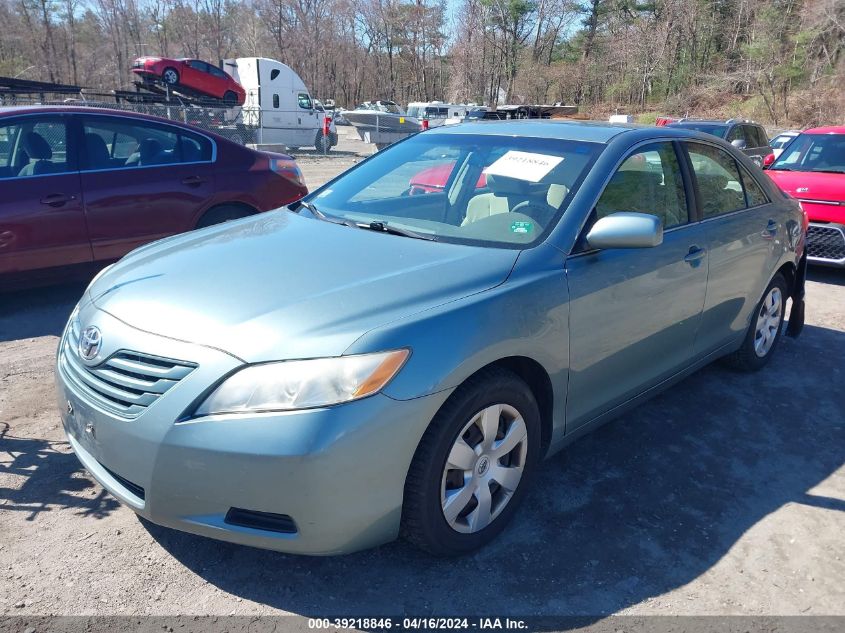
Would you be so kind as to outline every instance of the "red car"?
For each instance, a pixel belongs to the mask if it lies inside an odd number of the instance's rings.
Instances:
[[[137,114],[93,108],[40,106],[0,108],[0,245],[0,288],[25,285],[44,279],[51,280],[82,265],[114,261],[140,245],[167,236],[272,209],[294,202],[307,193],[301,172],[290,156],[254,151],[210,133],[164,119]]]
[[[422,170],[410,178],[408,191],[406,191],[407,195],[416,195],[428,193],[437,193],[443,191],[454,168],[455,162],[453,161]],[[477,189],[486,187],[486,176],[483,172],[479,177],[476,186]]]
[[[242,105],[245,100],[246,92],[240,84],[218,67],[203,61],[194,59],[173,59],[158,57],[140,57],[133,62],[132,72],[147,80],[152,79],[159,80],[175,88],[220,99],[228,106]]]
[[[808,129],[798,135],[783,151],[767,170],[768,175],[784,192],[800,200],[810,222],[807,238],[809,262],[845,268],[845,126]]]

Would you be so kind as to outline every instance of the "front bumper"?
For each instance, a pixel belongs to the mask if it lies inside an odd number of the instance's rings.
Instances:
[[[142,350],[146,354],[192,361],[197,368],[131,420],[107,410],[75,382],[59,358],[57,373],[58,398],[64,426],[74,451],[89,473],[120,501],[154,523],[226,541],[294,553],[313,554],[345,553],[391,541],[397,536],[406,474],[422,433],[449,393],[444,392],[408,401],[396,401],[382,394],[336,407],[302,411],[232,416],[211,416],[176,422],[217,379],[242,364],[225,352],[140,332],[90,305],[79,314],[81,322],[101,329],[104,349],[99,356],[105,359],[121,350]],[[230,524],[225,518],[232,508],[291,517],[296,531],[282,532]]]
[[[810,263],[836,267],[845,267],[845,224],[830,222],[831,223],[811,222],[808,229],[807,240],[807,247],[808,259]]]

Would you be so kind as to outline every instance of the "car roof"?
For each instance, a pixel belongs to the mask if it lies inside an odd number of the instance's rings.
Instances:
[[[157,121],[185,127],[184,123],[156,116],[139,113],[129,110],[125,110],[109,107],[97,107],[74,105],[25,105],[21,106],[0,106],[0,117],[13,116],[20,114],[42,113],[46,114],[65,113],[79,113],[107,115],[117,115],[153,121]]]
[[[724,120],[691,119],[691,120],[674,121],[667,124],[667,126],[685,126],[687,125],[692,126],[700,124],[713,125],[720,125],[726,127],[738,122],[728,122]]]
[[[633,124],[592,121],[579,121],[548,119],[525,119],[521,120],[494,120],[463,123],[459,125],[434,127],[424,133],[429,135],[442,134],[465,134],[531,137],[590,142],[606,144],[616,137],[626,134],[644,139],[652,137],[703,138],[711,139],[709,135],[696,131],[679,128],[667,129],[667,126],[659,127]]]
[[[827,126],[823,127],[820,127],[804,130],[804,134],[845,134],[845,126]]]

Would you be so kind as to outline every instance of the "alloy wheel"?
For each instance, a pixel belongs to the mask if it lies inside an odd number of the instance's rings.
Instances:
[[[757,356],[761,358],[766,356],[772,347],[777,337],[782,320],[783,304],[783,296],[780,288],[773,286],[763,301],[757,318],[754,341],[754,349]]]
[[[528,438],[526,425],[520,413],[512,406],[505,404],[493,404],[475,414],[466,424],[453,443],[447,458],[442,476],[441,489],[441,506],[444,517],[451,528],[460,533],[474,533],[483,529],[495,520],[512,498],[521,480],[526,461]]]

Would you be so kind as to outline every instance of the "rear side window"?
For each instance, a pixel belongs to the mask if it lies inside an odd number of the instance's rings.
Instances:
[[[744,167],[740,167],[742,178],[742,182],[746,197],[747,205],[749,208],[766,204],[770,201],[759,184]]]
[[[0,126],[0,178],[27,177],[60,173],[71,171],[68,144],[67,125],[64,119],[27,117],[20,122]]]
[[[623,162],[606,187],[596,206],[596,217],[600,218],[617,212],[630,211],[657,215],[663,222],[664,229],[688,223],[689,219],[684,186],[680,168],[676,153],[672,144],[665,142],[649,144],[638,149]]]
[[[699,192],[703,218],[709,218],[746,208],[745,197],[737,165],[733,158],[726,152],[713,146],[689,142],[687,146]]]
[[[83,160],[82,169],[87,170],[97,170],[210,161],[214,150],[211,141],[206,138],[177,128],[118,118],[103,117],[86,119],[83,126]]]
[[[273,94],[273,98],[272,100],[274,109],[278,109],[280,104],[279,95],[277,94]]]

